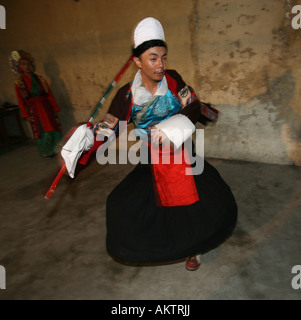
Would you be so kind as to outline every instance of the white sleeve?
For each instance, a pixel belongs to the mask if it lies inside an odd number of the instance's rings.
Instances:
[[[169,139],[169,140],[173,142],[177,149],[178,148],[195,132],[195,125],[191,122],[189,118],[184,115],[180,114],[177,114],[160,123],[156,125],[155,126],[155,127],[164,132]]]
[[[94,135],[91,129],[84,124],[78,127],[69,139],[66,144],[62,147],[61,154],[65,162],[67,171],[68,171],[70,177],[74,179],[74,174],[77,162],[79,158],[84,151],[88,151],[94,144]]]

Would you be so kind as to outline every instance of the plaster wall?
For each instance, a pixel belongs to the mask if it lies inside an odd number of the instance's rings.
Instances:
[[[217,123],[204,127],[198,123],[198,128],[205,128],[205,156],[212,157],[282,164],[301,164],[301,58],[299,53],[301,48],[301,29],[293,29],[291,23],[293,16],[292,7],[301,3],[301,1],[269,0],[190,0],[139,1],[71,0],[3,0],[0,4],[6,8],[6,29],[0,30],[0,102],[17,103],[13,87],[14,76],[9,67],[8,58],[11,51],[21,49],[31,52],[36,61],[37,72],[47,79],[61,109],[59,115],[64,131],[68,131],[75,123],[87,120],[105,91],[130,55],[131,33],[136,23],[150,15],[162,21],[169,49],[169,68],[176,69],[188,84],[192,86],[201,100],[210,103],[221,112]],[[122,86],[134,76],[136,69],[133,64],[118,85]],[[98,119],[103,117],[114,94],[113,92],[99,114]]]

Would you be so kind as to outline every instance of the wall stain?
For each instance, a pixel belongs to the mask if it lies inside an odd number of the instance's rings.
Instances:
[[[240,52],[240,56],[243,58],[247,58],[247,59],[251,58],[255,55],[257,54],[253,51],[253,49],[251,48],[247,48],[241,51],[238,52]]]
[[[254,15],[245,15],[244,14],[240,15],[237,19],[238,23],[241,25],[246,25],[253,24],[256,20],[256,16]]]
[[[194,84],[195,90],[199,89],[200,88],[203,81],[204,81],[204,77],[200,75],[199,56],[199,46],[197,40],[197,34],[199,27],[199,23],[200,19],[199,14],[199,5],[198,0],[193,0],[192,12],[190,16],[189,17],[189,25],[191,44],[191,54],[194,72]]]
[[[230,42],[230,44],[236,46],[234,47],[240,48],[241,45],[240,40],[235,40],[237,41]]]
[[[237,63],[235,62],[227,62],[223,64],[219,69],[219,70],[221,74],[226,73],[231,75],[231,77],[234,77],[234,73],[233,75],[232,71],[234,72],[237,67]]]
[[[263,94],[257,97],[262,103],[266,103],[271,102],[276,107],[277,111],[276,118],[275,117],[276,122],[271,124],[275,127],[278,126],[277,122],[282,120],[286,123],[289,123],[292,130],[292,137],[297,138],[301,140],[301,126],[300,119],[298,115],[290,105],[290,101],[294,98],[296,86],[295,80],[293,74],[291,70],[286,70],[284,73],[277,77],[272,80],[270,80],[267,74],[265,74],[267,91]]]

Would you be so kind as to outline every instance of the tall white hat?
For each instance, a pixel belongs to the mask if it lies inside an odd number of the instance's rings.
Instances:
[[[134,48],[136,48],[144,42],[146,41],[153,40],[160,40],[165,41],[165,37],[163,28],[161,24],[157,19],[150,17],[148,17],[139,22],[135,29],[134,34]]]

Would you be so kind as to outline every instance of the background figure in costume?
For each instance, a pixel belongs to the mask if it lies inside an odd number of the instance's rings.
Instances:
[[[11,54],[10,60],[12,71],[18,75],[18,76],[15,82],[15,88],[19,106],[22,117],[28,120],[31,126],[33,136],[36,141],[40,156],[46,158],[51,158],[57,153],[56,148],[57,144],[62,138],[61,127],[58,118],[56,114],[60,109],[56,102],[49,85],[43,77],[35,73],[35,65],[34,60],[30,53],[20,50],[18,51],[13,51]]]
[[[148,163],[139,163],[108,196],[106,212],[107,231],[106,244],[108,253],[117,261],[129,263],[162,263],[186,259],[186,269],[190,271],[197,270],[201,264],[198,257],[221,244],[231,235],[235,227],[237,218],[237,205],[231,190],[215,168],[205,160],[202,174],[186,175],[182,165],[171,161],[169,164],[155,164],[149,161]],[[138,69],[133,81],[127,84],[118,91],[103,121],[94,127],[95,132],[106,135],[107,130],[115,131],[120,121],[133,122],[137,133],[147,138],[142,142],[148,144],[155,137],[162,149],[167,140],[184,146],[183,136],[168,135],[165,125],[183,132],[187,129],[195,128],[194,123],[198,122],[216,121],[218,112],[209,105],[201,102],[196,96],[192,88],[188,86],[176,71],[167,69],[167,48],[163,29],[159,21],[153,18],[146,18],[137,25],[134,34],[134,61]],[[150,158],[153,148],[149,148]]]

